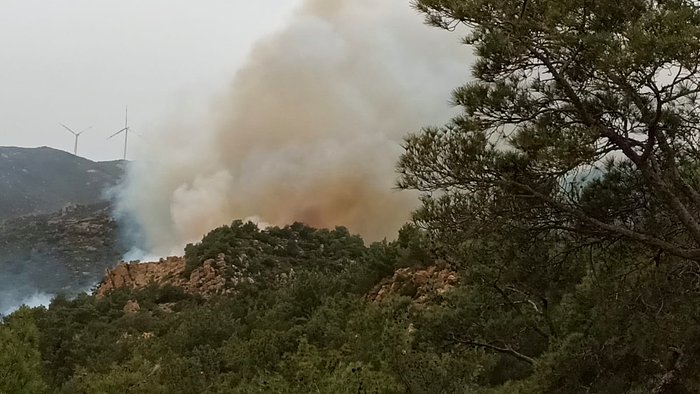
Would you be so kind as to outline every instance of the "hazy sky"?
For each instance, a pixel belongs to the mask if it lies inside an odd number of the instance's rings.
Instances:
[[[122,157],[123,139],[105,141],[108,136],[123,127],[125,104],[129,106],[130,122],[134,129],[142,133],[176,123],[181,118],[190,121],[205,111],[232,81],[235,72],[242,64],[255,40],[281,28],[299,2],[295,0],[208,0],[204,1],[178,0],[0,0],[0,145],[23,146],[47,146],[72,151],[73,137],[59,126],[59,122],[76,129],[94,127],[81,137],[79,155],[97,160],[110,160]]]

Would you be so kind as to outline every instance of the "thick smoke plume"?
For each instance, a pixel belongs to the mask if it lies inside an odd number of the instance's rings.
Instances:
[[[343,225],[371,240],[392,237],[417,203],[415,195],[395,190],[395,163],[401,151],[402,137],[426,125],[443,122],[453,114],[448,102],[451,89],[468,77],[467,52],[456,37],[425,26],[406,0],[306,0],[287,27],[280,32],[256,44],[246,65],[236,74],[228,92],[215,103],[210,128],[169,127],[146,144],[139,161],[132,168],[121,199],[120,209],[138,222],[152,252],[167,253],[236,218],[253,218],[276,226],[298,221],[322,228]]]

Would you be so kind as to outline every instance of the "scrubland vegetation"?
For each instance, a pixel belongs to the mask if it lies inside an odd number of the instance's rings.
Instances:
[[[206,299],[168,287],[117,291],[104,298],[56,299],[48,309],[21,309],[0,325],[0,392],[100,392],[461,393],[692,393],[700,391],[700,323],[700,177],[699,168],[700,9],[696,2],[636,0],[418,0],[416,6],[434,26],[452,30],[464,24],[469,28],[466,42],[475,48],[474,81],[456,89],[453,100],[463,112],[447,125],[408,136],[398,167],[399,187],[423,191],[422,206],[395,241],[367,245],[346,230],[315,230],[299,224],[264,230],[240,222],[215,230],[185,252],[191,269],[222,252],[229,266],[245,265],[254,280],[239,283],[231,295]],[[365,296],[399,267],[447,265],[458,273],[459,285],[418,307],[408,290],[377,303]],[[124,312],[125,303],[136,299],[139,311]]]

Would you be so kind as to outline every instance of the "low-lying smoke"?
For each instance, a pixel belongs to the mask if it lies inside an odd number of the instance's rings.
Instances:
[[[138,221],[152,253],[169,253],[209,231],[236,218],[256,217],[268,224],[283,225],[297,220],[318,227],[345,226],[371,240],[391,237],[417,204],[416,195],[395,190],[395,163],[400,153],[402,137],[426,125],[443,122],[453,114],[448,102],[451,89],[468,77],[467,53],[455,37],[425,26],[406,0],[306,0],[284,30],[256,44],[245,66],[236,74],[228,91],[215,104],[210,127],[203,129],[183,127],[167,128],[145,145],[140,158],[132,167],[120,199],[120,210]]]
[[[27,261],[13,256],[0,255],[0,264],[2,271],[0,278],[0,316],[6,316],[24,305],[32,307],[47,306],[55,294],[49,294],[58,291],[56,283],[65,283],[71,274],[60,263],[47,258],[40,261],[31,260]]]
[[[8,316],[23,306],[34,308],[42,306],[48,307],[55,295],[38,292],[32,294],[21,298],[0,301],[0,319],[4,316]]]

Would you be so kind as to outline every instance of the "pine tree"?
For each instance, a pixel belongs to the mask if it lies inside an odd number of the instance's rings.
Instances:
[[[424,215],[427,220],[450,217],[452,224],[468,218],[490,222],[494,219],[533,229],[569,231],[613,239],[629,239],[653,250],[686,259],[700,260],[700,177],[696,160],[699,151],[700,35],[700,9],[696,2],[685,0],[419,0],[414,4],[432,24],[449,30],[465,24],[470,29],[465,41],[475,48],[474,81],[456,89],[453,99],[464,111],[444,127],[427,129],[409,138],[399,166],[402,176],[400,187],[426,192]],[[625,178],[616,183],[618,204],[598,209],[587,202],[602,189],[586,187],[614,176]],[[626,220],[634,215],[644,220]]]

